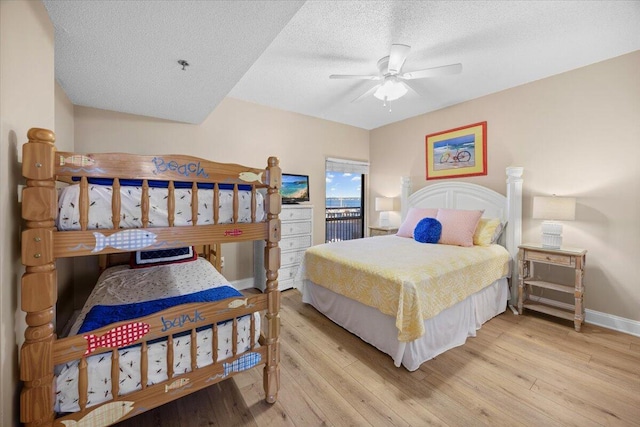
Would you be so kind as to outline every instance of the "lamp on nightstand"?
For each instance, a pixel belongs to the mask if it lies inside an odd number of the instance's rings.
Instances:
[[[380,212],[379,219],[379,227],[389,227],[389,211],[393,211],[393,199],[385,197],[375,197],[375,211]]]
[[[542,232],[542,246],[546,248],[555,249],[559,249],[562,244],[562,224],[557,221],[575,220],[575,215],[576,199],[571,197],[558,197],[554,195],[550,197],[544,196],[535,196],[533,202],[533,219],[544,219],[541,226]]]

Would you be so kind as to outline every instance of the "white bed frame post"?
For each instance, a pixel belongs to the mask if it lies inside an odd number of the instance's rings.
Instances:
[[[512,258],[511,265],[511,304],[515,304],[517,300],[517,287],[515,284],[514,276],[518,270],[517,267],[518,247],[521,243],[522,239],[522,203],[523,167],[506,167],[507,181],[507,207],[508,211],[507,215],[508,219],[506,238],[506,246]]]
[[[404,176],[401,179],[401,217],[403,221],[406,217],[409,207],[409,203],[408,203],[412,188],[411,181],[410,177]]]

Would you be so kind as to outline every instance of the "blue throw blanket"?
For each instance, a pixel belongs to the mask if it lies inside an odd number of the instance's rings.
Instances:
[[[233,297],[243,297],[241,293],[231,286],[222,286],[190,294],[149,301],[119,305],[97,305],[91,308],[87,314],[78,334],[93,330],[117,322],[129,320],[149,315],[172,307],[177,305],[200,302],[211,302]]]

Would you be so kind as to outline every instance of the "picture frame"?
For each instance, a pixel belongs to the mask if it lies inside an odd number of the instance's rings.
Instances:
[[[426,152],[426,180],[487,175],[487,121],[477,123],[431,134],[425,136]]]

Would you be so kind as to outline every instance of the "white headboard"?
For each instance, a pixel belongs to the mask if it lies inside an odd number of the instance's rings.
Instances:
[[[516,266],[518,247],[521,243],[522,231],[522,177],[523,167],[506,167],[506,196],[485,187],[469,183],[452,181],[440,182],[424,187],[414,193],[411,192],[411,185],[410,178],[402,177],[401,208],[403,221],[410,207],[464,209],[484,209],[484,217],[498,217],[507,222],[507,226],[503,234],[504,238],[504,245],[512,257],[512,272],[516,271]]]

